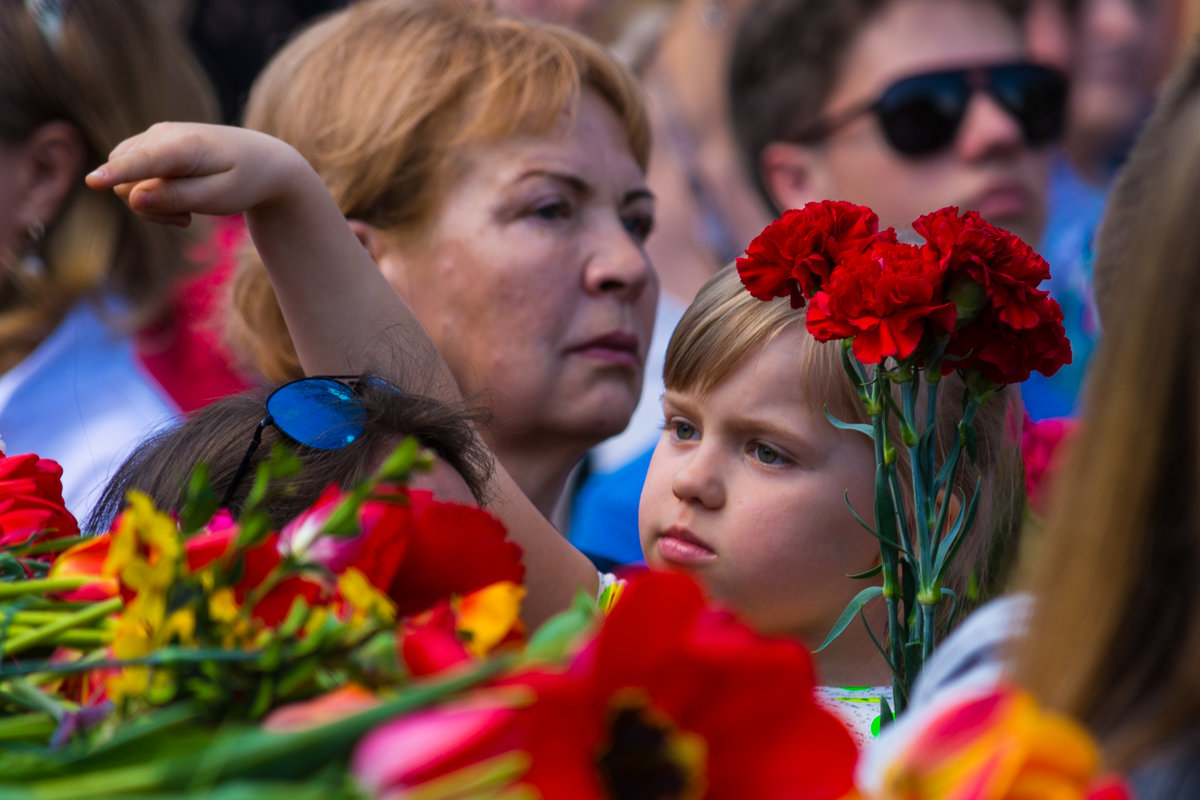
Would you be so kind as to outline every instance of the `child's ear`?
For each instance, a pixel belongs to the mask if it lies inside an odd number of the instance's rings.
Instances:
[[[779,211],[802,207],[809,202],[832,197],[821,153],[813,146],[777,141],[769,144],[763,149],[759,159],[759,167],[763,184]]]
[[[404,290],[407,286],[405,262],[392,238],[376,227],[360,220],[348,219],[348,224],[360,242],[377,265],[384,276],[392,287],[403,296],[407,296]]]

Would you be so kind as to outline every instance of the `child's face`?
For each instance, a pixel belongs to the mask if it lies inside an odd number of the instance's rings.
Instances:
[[[668,391],[664,396],[665,428],[654,453],[641,498],[639,518],[642,548],[651,568],[687,572],[765,631],[797,635],[813,646],[821,642],[852,597],[868,584],[845,577],[869,569],[878,561],[878,542],[858,525],[845,505],[845,493],[863,519],[872,519],[874,457],[871,442],[862,435],[839,431],[812,411],[803,391],[796,355],[807,331],[795,324],[753,354],[705,398],[691,392]]]

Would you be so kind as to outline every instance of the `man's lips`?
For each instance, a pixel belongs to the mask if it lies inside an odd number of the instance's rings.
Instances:
[[[678,527],[671,527],[658,536],[655,542],[656,551],[661,559],[671,564],[685,566],[693,566],[707,563],[716,559],[716,552],[702,540],[686,528]]]
[[[619,331],[614,331],[596,337],[576,346],[571,348],[570,352],[596,359],[613,363],[634,366],[641,366],[642,360],[639,345],[639,337],[635,334]]]

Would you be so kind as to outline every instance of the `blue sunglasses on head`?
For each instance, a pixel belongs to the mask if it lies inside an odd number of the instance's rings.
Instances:
[[[360,390],[363,385],[382,388],[399,393],[399,389],[383,379],[325,375],[298,379],[277,387],[265,401],[267,415],[258,423],[249,446],[221,502],[221,506],[226,508],[244,477],[253,456],[260,444],[264,429],[271,425],[296,443],[319,450],[340,450],[355,441],[364,433],[367,415]]]

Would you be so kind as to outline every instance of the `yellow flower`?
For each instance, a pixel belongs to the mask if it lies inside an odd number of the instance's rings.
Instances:
[[[375,588],[360,570],[350,566],[338,579],[338,592],[353,611],[350,625],[360,625],[370,616],[374,616],[384,622],[390,623],[395,620],[396,606],[387,596]]]
[[[521,586],[513,582],[501,581],[485,587],[456,600],[453,604],[457,619],[456,628],[465,643],[467,651],[474,657],[482,657],[503,640],[518,623],[520,604],[526,592]]]
[[[141,492],[131,491],[128,496],[129,504],[118,520],[102,570],[103,577],[119,576],[122,584],[137,592],[148,591],[165,592],[174,580],[182,555],[182,546],[177,524],[171,517],[156,510],[150,498]]]

